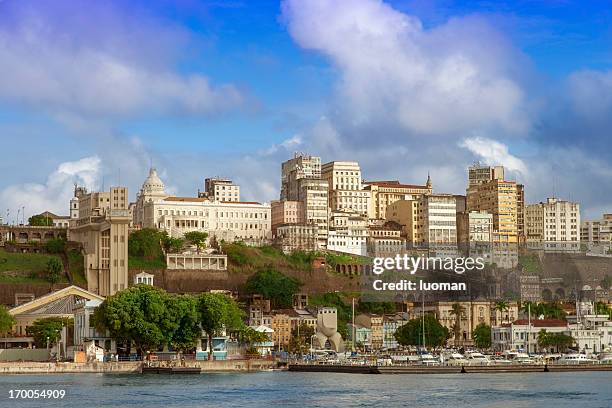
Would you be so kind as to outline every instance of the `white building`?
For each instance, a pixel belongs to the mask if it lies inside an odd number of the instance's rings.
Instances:
[[[216,177],[214,178],[205,178],[205,191],[204,195],[198,195],[200,196],[204,196],[213,201],[230,202],[240,202],[240,186],[233,183],[232,180],[223,178]]]
[[[343,210],[347,210],[366,215],[370,212],[371,190],[363,190],[361,172],[358,162],[336,161],[324,164],[321,168],[321,178],[327,181],[329,188],[329,206],[331,211]]]
[[[165,194],[165,187],[153,168],[139,193],[134,214],[134,223],[142,228],[156,228],[167,231],[172,237],[181,237],[188,231],[204,231],[220,240],[231,241],[241,241],[251,244],[260,244],[271,240],[271,209],[269,204],[263,204],[256,202],[212,201],[208,198],[202,197],[176,197]]]
[[[603,250],[604,252],[612,247],[612,214],[603,214],[602,219],[593,221],[585,221],[581,223],[581,241],[587,245],[589,249],[599,248]]]
[[[503,351],[512,350],[516,351],[521,350],[531,353],[543,352],[538,345],[538,335],[542,329],[549,333],[558,333],[569,334],[568,322],[563,320],[547,319],[531,319],[530,325],[528,319],[521,319],[508,324],[503,324],[499,326],[493,326],[491,331],[492,339],[492,348],[497,351]]]
[[[561,200],[554,198],[548,198],[547,202],[529,205],[525,207],[525,221],[526,239],[528,246],[551,252],[575,252],[580,250],[580,208],[578,203]]]
[[[336,211],[331,213],[330,222],[330,228],[328,236],[327,249],[333,251],[348,253],[356,255],[367,256],[368,225],[368,221],[367,217],[352,212],[340,211]]]

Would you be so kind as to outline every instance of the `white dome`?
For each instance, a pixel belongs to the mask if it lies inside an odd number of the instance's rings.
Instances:
[[[165,185],[159,177],[155,168],[151,168],[149,174],[149,175],[143,184],[142,189],[142,193],[147,194],[165,194]]]

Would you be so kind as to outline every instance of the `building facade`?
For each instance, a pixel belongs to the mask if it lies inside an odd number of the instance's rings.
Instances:
[[[332,161],[321,166],[321,176],[323,180],[327,181],[329,190],[328,201],[328,205],[331,211],[339,211],[346,210],[367,216],[369,211],[371,196],[371,191],[362,189],[361,171],[358,162],[338,161]]]
[[[561,200],[554,198],[548,198],[545,203],[540,203],[527,206],[525,211],[526,217],[526,240],[528,245],[547,251],[564,252],[576,252],[580,250],[580,208],[578,203]]]
[[[363,181],[365,191],[370,191],[371,199],[368,213],[368,217],[372,219],[386,219],[386,210],[389,205],[400,200],[413,200],[423,195],[432,193],[432,185],[431,180],[429,177],[425,185],[413,185],[403,184],[398,181]]]
[[[128,191],[126,187],[112,187],[109,192],[98,192],[85,194],[79,198],[79,217],[70,230],[71,240],[81,243],[85,254],[84,259],[88,287],[89,291],[102,296],[108,296],[128,287],[128,231],[131,220],[128,211]]]

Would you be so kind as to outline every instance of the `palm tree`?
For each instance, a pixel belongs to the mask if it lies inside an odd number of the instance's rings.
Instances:
[[[502,315],[502,324],[504,321],[504,317],[503,313],[509,311],[509,302],[505,300],[500,300],[495,303],[495,310],[500,312]],[[507,320],[509,320],[507,314],[506,316]]]
[[[449,313],[455,316],[455,321],[453,326],[454,340],[455,345],[458,345],[461,339],[461,320],[465,315],[465,309],[462,305],[458,303],[454,303]]]

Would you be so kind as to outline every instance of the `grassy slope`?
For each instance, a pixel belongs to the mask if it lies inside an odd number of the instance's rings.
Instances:
[[[0,248],[0,283],[48,283],[45,279],[37,276],[44,276],[49,258],[60,258],[56,255],[40,254],[33,254],[13,253],[7,252],[2,248]],[[63,277],[61,282],[65,282],[67,278]]]

